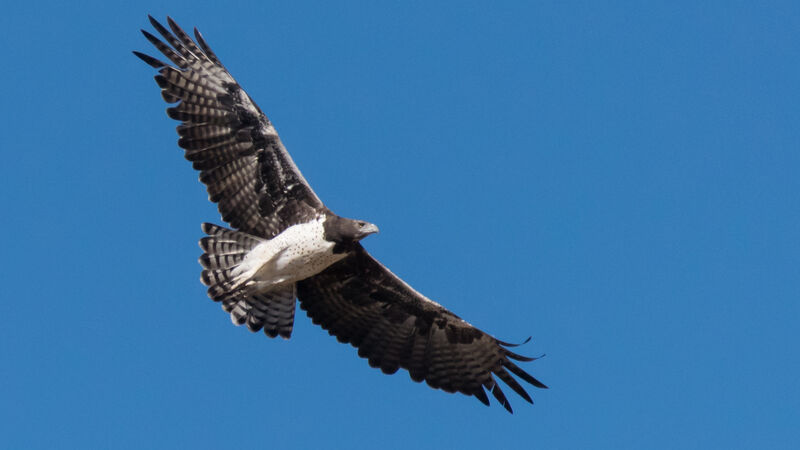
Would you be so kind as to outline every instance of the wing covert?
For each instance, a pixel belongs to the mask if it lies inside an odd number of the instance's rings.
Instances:
[[[300,304],[314,323],[320,325],[340,341],[357,347],[359,356],[367,358],[370,365],[390,375],[400,368],[408,370],[410,377],[417,382],[424,380],[433,388],[474,396],[487,405],[489,401],[484,389],[488,390],[511,413],[511,407],[495,377],[500,379],[527,401],[532,403],[531,397],[510,373],[538,388],[547,387],[517,366],[514,361],[531,361],[535,359],[522,356],[509,350],[513,345],[500,341],[467,323],[448,310],[420,294],[392,273],[359,246],[354,253],[319,274],[298,283],[297,291]]]
[[[307,220],[324,206],[308,184],[285,149],[273,125],[224,67],[198,31],[194,30],[196,42],[169,17],[169,30],[150,16],[150,22],[167,43],[142,29],[144,35],[173,65],[139,52],[133,53],[158,71],[155,79],[166,102],[178,104],[167,109],[168,116],[182,123],[176,128],[179,135],[178,145],[185,150],[185,156],[200,173],[199,180],[206,185],[210,200],[216,203],[223,220],[239,230],[270,239],[290,225]]]

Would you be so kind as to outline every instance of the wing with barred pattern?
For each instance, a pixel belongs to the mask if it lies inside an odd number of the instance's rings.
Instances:
[[[380,368],[384,373],[391,374],[402,368],[407,370],[414,381],[426,381],[432,388],[472,395],[488,406],[489,400],[484,389],[488,390],[511,413],[511,407],[495,377],[500,379],[524,399],[532,404],[532,399],[510,372],[535,387],[542,388],[547,387],[516,365],[514,361],[531,361],[535,359],[522,356],[509,350],[513,345],[498,340],[469,324],[448,310],[417,292],[376,260],[359,245],[355,252],[319,274],[297,283],[297,292],[301,308],[305,310],[314,323],[320,325],[340,341],[357,347],[359,356],[367,358],[370,366]]]
[[[167,43],[142,29],[144,35],[173,65],[139,52],[133,53],[159,72],[155,78],[165,101],[178,104],[167,109],[168,116],[182,123],[176,128],[180,137],[178,143],[185,151],[185,156],[200,173],[200,180],[206,185],[210,201],[217,203],[223,219],[236,229],[268,239],[273,237],[289,226],[306,221],[325,207],[305,180],[281,142],[274,127],[258,107],[228,72],[195,28],[196,43],[172,19],[168,17],[169,30],[150,16],[150,22]]]

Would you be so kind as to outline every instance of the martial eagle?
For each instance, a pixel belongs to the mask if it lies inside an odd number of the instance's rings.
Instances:
[[[206,186],[210,201],[217,203],[222,217],[234,230],[206,223],[201,227],[206,235],[200,240],[203,283],[208,286],[208,295],[228,312],[236,325],[245,324],[253,332],[263,329],[267,336],[290,338],[294,320],[295,298],[311,319],[343,343],[351,343],[371,365],[390,375],[402,368],[408,371],[412,380],[446,391],[472,395],[488,406],[487,389],[510,413],[512,409],[495,376],[532,404],[532,399],[512,374],[538,388],[547,388],[513,361],[533,361],[508,349],[512,344],[495,339],[419,293],[373,258],[359,242],[379,229],[371,223],[339,217],[322,203],[295,165],[270,121],[228,72],[195,28],[195,41],[168,17],[169,30],[150,16],[150,22],[167,43],[142,29],[142,33],[173,65],[139,52],[133,53],[159,72],[155,78],[165,102],[177,105],[167,108],[168,117],[180,121],[178,143]]]

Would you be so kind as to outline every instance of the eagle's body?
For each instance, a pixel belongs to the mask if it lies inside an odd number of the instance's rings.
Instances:
[[[291,337],[296,299],[311,319],[341,341],[353,344],[370,365],[390,374],[403,367],[416,382],[424,380],[432,387],[474,396],[488,406],[487,389],[508,411],[512,410],[495,376],[526,400],[533,401],[512,374],[540,389],[545,386],[513,362],[535,360],[509,351],[510,344],[495,339],[410,287],[370,255],[361,245],[359,240],[378,231],[374,224],[337,216],[322,203],[293,162],[268,119],[222,65],[196,29],[194,41],[169,18],[170,31],[151,17],[150,21],[169,45],[144,30],[144,35],[174,66],[139,52],[133,52],[160,73],[155,78],[167,103],[177,103],[166,110],[170,117],[180,121],[178,142],[206,185],[210,199],[233,229],[203,223],[201,278],[213,300],[220,302],[235,324],[245,324],[251,331],[263,330],[269,337]]]
[[[252,247],[245,252],[240,260],[230,260],[213,268],[206,262],[232,255],[231,249],[213,250],[204,246],[205,252],[199,260],[206,267],[201,280],[213,289],[222,284],[218,281],[226,278],[222,272],[229,271],[227,278],[229,282],[222,295],[228,297],[266,293],[288,287],[293,290],[294,283],[313,276],[347,256],[347,252],[337,250],[338,243],[332,235],[332,229],[336,227],[336,216],[321,214],[308,221],[290,226],[271,239],[263,239],[253,236],[232,232],[231,236],[239,235],[245,238],[250,238]],[[377,227],[365,223],[368,235],[377,231]],[[225,242],[224,238],[219,237],[214,240],[219,243]]]
[[[306,223],[291,226],[272,239],[263,242],[253,249],[245,258],[242,265],[250,280],[255,284],[254,288],[259,291],[266,291],[272,287],[286,283],[293,283],[317,274],[332,264],[344,258],[347,254],[339,253],[334,253],[335,242],[329,241],[324,238],[324,215]]]

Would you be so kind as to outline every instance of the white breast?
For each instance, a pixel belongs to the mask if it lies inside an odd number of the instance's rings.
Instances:
[[[313,276],[344,257],[346,255],[333,253],[334,243],[324,239],[324,216],[313,221],[292,226],[273,238],[258,245],[247,255],[241,265],[241,279],[247,280],[245,283],[260,291],[282,284],[291,283]]]

